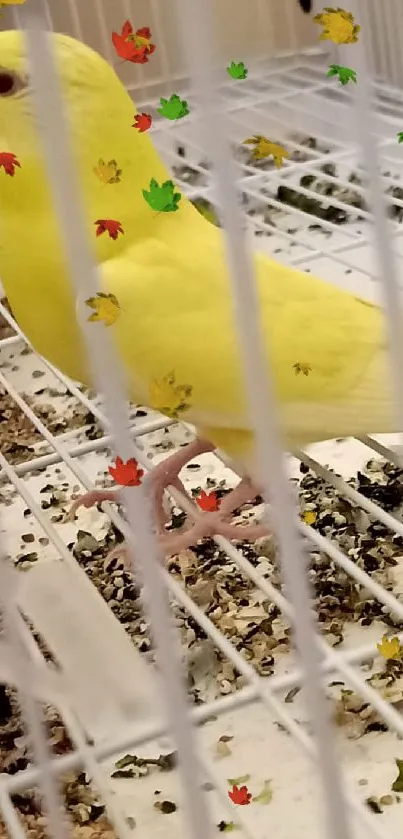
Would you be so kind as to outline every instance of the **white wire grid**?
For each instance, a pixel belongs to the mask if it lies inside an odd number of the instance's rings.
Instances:
[[[307,754],[319,763],[328,815],[328,832],[335,837],[351,835],[345,798],[353,813],[373,836],[386,835],[360,803],[344,789],[335,757],[318,671],[337,673],[382,715],[389,727],[403,737],[403,724],[400,714],[367,684],[355,666],[375,653],[371,644],[336,653],[321,638],[314,644],[304,585],[304,562],[295,534],[289,532],[291,510],[278,450],[265,431],[274,406],[267,412],[258,397],[264,390],[256,372],[247,378],[256,389],[251,395],[262,460],[273,485],[269,487],[291,602],[287,601],[269,581],[260,577],[249,560],[220,536],[216,542],[247,577],[295,623],[302,667],[285,676],[262,679],[167,572],[159,570],[145,511],[138,511],[138,493],[126,493],[128,524],[107,505],[103,506],[117,527],[130,539],[132,524],[137,548],[136,559],[148,558],[141,566],[145,587],[153,594],[146,599],[165,685],[169,723],[178,747],[191,836],[213,835],[209,814],[199,790],[200,771],[216,784],[217,774],[212,763],[197,749],[188,718],[169,621],[165,589],[195,620],[245,679],[244,689],[189,712],[194,723],[242,705],[252,708],[252,702],[262,702],[289,731]],[[89,345],[97,340],[96,352],[103,362],[96,370],[105,399],[105,412],[56,370],[42,361],[77,400],[86,406],[106,429],[104,438],[69,448],[69,437],[52,435],[5,375],[0,373],[0,383],[53,449],[53,454],[36,457],[15,468],[0,454],[1,476],[16,488],[63,560],[75,566],[74,558],[24,482],[24,475],[62,461],[85,488],[91,489],[91,481],[79,463],[79,455],[109,446],[135,456],[146,469],[151,465],[141,445],[141,436],[168,424],[163,418],[128,428],[122,392],[116,400],[119,378],[106,375],[113,370],[110,351],[91,328],[87,333]],[[68,768],[85,766],[103,796],[118,833],[123,836],[129,831],[110,795],[99,760],[140,745],[160,733],[146,726],[141,738],[134,740],[129,731],[118,740],[93,747],[88,746],[78,719],[54,696],[75,746],[75,753],[49,761],[46,744],[34,704],[28,701],[27,717],[33,727],[36,765],[1,782],[0,801],[4,819],[13,837],[25,835],[9,796],[41,783],[51,828],[56,837],[65,833],[58,817],[56,776]],[[292,57],[257,70],[241,99],[227,97],[226,117],[246,131],[245,112],[259,117],[272,102],[277,139],[296,149],[303,148],[280,131],[294,113],[302,124],[316,124],[324,90],[329,90],[323,77],[323,67],[313,58],[296,59]],[[259,348],[255,340],[252,287],[239,281],[249,274],[248,256],[243,243],[242,222],[232,197],[233,169],[223,139],[221,147],[210,143],[209,156],[216,168],[219,203],[227,231],[229,261],[243,269],[234,281],[234,295],[240,312],[250,314],[251,321],[239,324],[249,350],[245,355],[250,370],[259,370]],[[51,63],[39,30],[42,19],[30,3],[19,14],[22,25],[31,27],[28,40],[34,81],[48,80],[47,94],[35,103],[48,130],[46,152],[52,173],[52,147],[61,149],[66,141],[63,121],[50,118],[50,109],[57,115],[57,85],[53,87]],[[63,167],[54,183],[55,203],[63,220],[77,286],[93,292],[87,277],[97,278],[88,261],[86,245],[81,239],[79,200]],[[214,109],[212,80],[204,74],[208,49],[206,19],[195,3],[179,4],[184,31],[183,42],[192,48],[201,114],[208,125],[213,113],[217,132],[217,113]],[[4,576],[3,591],[10,593],[6,615],[13,645],[15,667],[5,646],[0,661],[6,677],[29,696],[26,669],[17,667],[19,661],[40,667],[41,654],[13,608],[12,587],[15,581]],[[371,236],[344,230],[345,244],[318,248],[307,239],[276,229],[277,236],[303,249],[303,253],[289,260],[296,265],[330,257],[332,262],[348,269],[357,267],[350,254],[367,250]],[[403,604],[360,569],[337,546],[306,525],[298,522],[298,527],[311,545],[323,551],[395,615],[403,619]],[[402,111],[401,96],[380,82],[376,84],[379,145],[383,163],[396,165],[396,136]],[[402,537],[403,524],[352,488],[307,454],[299,452],[297,456],[350,500]],[[309,673],[310,704],[315,741],[297,724],[279,698],[283,691],[303,681]],[[254,199],[261,197],[262,175],[242,165],[241,188]],[[310,161],[288,164],[285,174],[317,172],[324,155],[312,149]],[[339,162],[352,155],[352,145],[346,148],[340,136],[326,156],[326,162]],[[172,144],[184,139],[179,128],[170,129],[166,153],[172,164],[179,161]],[[362,441],[371,449],[398,463],[397,455],[368,436]],[[327,131],[332,122],[328,113],[315,135],[329,145]],[[205,188],[187,189],[189,195],[212,195],[213,180],[207,178]],[[11,347],[24,338],[14,323],[18,336],[1,341],[1,348]],[[393,232],[395,249],[400,257],[401,227],[395,223]],[[175,491],[171,492],[177,503],[192,516],[192,507]],[[249,836],[253,834],[246,815],[241,818],[237,812],[237,820]],[[345,209],[344,202],[322,196],[321,202]],[[381,257],[384,265],[394,257],[387,242]],[[341,106],[350,101],[348,92],[341,90],[336,97]],[[360,273],[372,279],[373,269],[359,263]],[[270,231],[270,225],[255,220],[255,227]],[[306,217],[304,210],[290,209],[297,218]],[[390,321],[392,335],[397,335],[398,323]],[[388,202],[403,208],[403,202],[391,197]],[[322,221],[324,229],[334,230],[334,223]],[[339,177],[328,176],[330,180],[348,187]],[[221,790],[224,802],[231,809],[225,788]],[[393,287],[394,269],[385,276]],[[278,173],[265,173],[264,178],[279,179]],[[4,307],[0,307],[3,317],[12,322]],[[299,188],[301,193],[314,196],[310,189]],[[373,172],[373,188],[377,188],[377,172]],[[280,203],[265,197],[273,208]],[[71,214],[64,220],[60,207]],[[360,215],[369,220],[372,216],[363,210]],[[156,126],[156,142],[163,127]],[[229,85],[222,85],[224,98]],[[187,149],[193,142],[186,138]]]

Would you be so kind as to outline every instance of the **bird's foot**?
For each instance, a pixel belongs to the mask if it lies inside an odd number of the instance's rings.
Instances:
[[[192,499],[187,492],[179,476],[183,467],[196,457],[204,453],[214,451],[214,445],[205,440],[197,438],[191,443],[182,447],[150,470],[143,482],[154,499],[154,510],[156,526],[159,533],[164,534],[164,529],[171,517],[164,508],[164,493],[170,486],[178,490],[192,504]]]
[[[233,541],[253,541],[268,534],[268,528],[263,524],[244,525],[235,525],[229,520],[233,512],[243,504],[255,498],[260,492],[249,479],[243,478],[236,488],[224,497],[218,510],[214,512],[202,512],[195,508],[192,524],[188,520],[180,530],[169,533],[164,529],[170,518],[164,508],[164,492],[170,486],[179,490],[189,501],[193,502],[178,476],[182,468],[195,457],[206,452],[213,451],[215,446],[204,440],[196,438],[193,442],[184,447],[150,470],[143,482],[154,498],[155,520],[159,546],[162,554],[170,556],[194,545],[204,537],[221,536]],[[69,519],[73,518],[80,506],[88,508],[104,501],[119,503],[119,490],[105,490],[92,490],[75,500],[69,514]],[[108,555],[105,561],[106,566],[115,558],[122,559],[126,568],[131,568],[127,545],[124,541]]]
[[[267,526],[263,524],[243,525],[236,525],[227,520],[233,511],[243,504],[255,498],[260,492],[249,479],[242,479],[236,488],[225,496],[218,511],[204,513],[195,510],[193,523],[187,529],[177,530],[173,533],[162,532],[158,536],[158,544],[161,554],[165,556],[172,556],[194,545],[201,539],[218,535],[234,541],[254,541],[265,536],[270,532]],[[111,560],[117,558],[123,561],[124,568],[130,571],[132,567],[127,543],[123,542],[109,554],[105,561],[105,566],[108,567]]]
[[[103,490],[92,490],[82,495],[75,499],[66,517],[67,521],[73,521],[77,510],[81,507],[90,508],[106,501],[118,504],[119,503],[119,490],[109,490],[105,489]]]
[[[195,512],[193,524],[186,529],[174,534],[164,534],[161,540],[161,548],[169,555],[196,544],[201,538],[216,536],[222,536],[229,540],[252,541],[268,535],[269,529],[265,524],[238,525],[234,524],[229,520],[233,512],[243,504],[254,499],[260,492],[248,478],[243,478],[236,487],[224,497],[218,510],[214,512]]]
[[[164,510],[164,492],[170,485],[179,490],[191,502],[192,500],[188,494],[178,476],[182,468],[195,457],[206,452],[213,451],[214,447],[210,442],[197,438],[193,442],[181,448],[152,469],[144,479],[143,483],[154,497],[155,513],[155,519],[158,532],[164,533],[164,528],[170,517]],[[87,509],[105,501],[118,504],[120,501],[118,489],[107,489],[103,490],[93,490],[76,498],[67,516],[67,520],[73,520],[78,509],[83,506]]]

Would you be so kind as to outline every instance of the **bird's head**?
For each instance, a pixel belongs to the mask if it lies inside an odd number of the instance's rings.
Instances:
[[[83,43],[65,35],[52,33],[49,38],[58,74],[70,139],[81,187],[96,218],[113,217],[113,213],[122,213],[122,206],[126,201],[132,215],[141,211],[144,216],[142,189],[147,188],[152,177],[165,182],[168,176],[149,137],[134,127],[135,105],[112,66],[99,54]],[[20,31],[4,31],[0,36],[0,215],[16,212],[36,212],[46,204],[48,178],[45,165],[41,140],[37,130],[35,111],[25,38]],[[105,190],[104,185],[93,173],[100,161],[116,161],[123,174],[118,190]],[[4,170],[9,158],[3,154],[16,157],[17,162],[15,172]],[[141,199],[133,207],[133,194],[138,194]]]
[[[63,34],[51,33],[51,44],[64,98],[68,105],[68,111],[77,126],[79,119],[95,120],[105,114],[105,102],[110,106],[122,109],[122,105],[134,109],[129,97],[113,69],[99,54],[83,43]],[[0,32],[0,142],[5,140],[9,145],[21,141],[21,128],[30,133],[29,122],[32,122],[33,106],[30,94],[32,88],[27,60],[25,39],[20,31],[10,31]]]

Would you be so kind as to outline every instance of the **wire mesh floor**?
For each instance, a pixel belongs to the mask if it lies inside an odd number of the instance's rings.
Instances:
[[[246,835],[264,836],[269,828],[279,839],[320,836],[318,781],[308,761],[311,749],[297,666],[289,647],[290,614],[279,579],[273,540],[238,549],[218,538],[167,561],[170,591],[200,733],[201,757],[205,773],[204,792],[212,806],[218,832],[242,829]],[[400,441],[392,437],[322,443],[290,461],[290,473],[301,499],[301,535],[309,552],[318,614],[325,644],[324,677],[335,718],[338,751],[348,779],[348,791],[367,810],[367,820],[355,835],[397,833],[401,820],[399,785],[391,790],[397,774],[395,759],[401,757],[403,678],[400,647],[376,649],[385,632],[403,638],[403,577],[399,566],[403,542],[403,487],[395,451],[384,448]],[[347,93],[326,83],[323,63],[315,57],[298,60],[290,57],[256,71],[235,95],[228,84],[222,85],[242,173],[241,184],[248,228],[255,247],[370,299],[378,299],[370,221],[362,190],[363,174],[354,148],[343,140],[343,110]],[[118,535],[119,517],[95,510],[81,510],[74,524],[64,521],[72,496],[83,489],[108,483],[109,445],[98,423],[103,407],[97,399],[61,376],[31,350],[21,335],[14,334],[0,341],[0,494],[1,524],[9,554],[18,569],[27,573],[34,564],[60,558],[60,542],[85,570],[144,656],[152,660],[152,645],[142,613],[137,584],[116,565],[105,568],[103,559]],[[159,760],[174,748],[158,731],[144,732],[143,743],[131,743],[130,730],[109,731],[103,718],[64,722],[74,741],[79,728],[94,743],[106,786],[122,808],[128,833],[172,837],[184,832],[179,783],[171,759]],[[190,118],[177,126],[155,121],[154,138],[183,191],[218,214],[208,168]],[[403,189],[399,186],[400,150],[395,138],[403,123],[403,100],[399,93],[377,85],[384,182],[391,217],[395,220],[395,249],[400,258],[402,250]],[[191,429],[134,406],[131,419],[138,459],[147,468],[190,438]],[[34,786],[35,775],[14,773],[26,765],[21,734],[0,739],[1,771],[11,773],[0,794],[8,827],[15,817],[7,797]],[[187,488],[227,489],[237,480],[233,471],[214,455],[204,455],[183,471]],[[281,170],[266,161],[255,163],[243,140],[259,133],[284,146],[291,155]],[[79,794],[69,807],[80,836],[110,829]],[[233,784],[247,786],[253,797],[251,807],[236,807],[227,795]],[[68,750],[68,743],[51,728],[58,755]],[[85,761],[76,756],[61,765],[79,773]],[[240,510],[241,518],[253,516],[259,507]],[[155,102],[140,104],[155,116]],[[179,503],[174,509],[174,525],[182,515]],[[142,757],[117,763],[126,753]]]

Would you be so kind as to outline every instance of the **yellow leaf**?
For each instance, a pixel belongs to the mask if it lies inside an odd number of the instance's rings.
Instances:
[[[385,634],[382,638],[381,643],[377,644],[377,649],[384,659],[389,660],[399,660],[402,656],[403,650],[400,643],[399,639],[397,637],[389,638]]]
[[[97,166],[93,170],[95,174],[99,179],[99,180],[105,184],[117,183],[120,182],[121,178],[122,171],[118,168],[118,164],[115,160],[111,160],[107,163],[102,159],[100,159]]]
[[[302,518],[305,523],[310,526],[314,524],[316,520],[317,517],[315,512],[310,510],[306,510],[302,515]]]
[[[354,23],[354,18],[352,14],[340,8],[325,7],[324,10],[313,18],[313,21],[323,26],[323,31],[320,36],[320,40],[330,40],[337,44],[357,43],[358,37],[361,27]]]
[[[85,301],[89,307],[95,311],[88,318],[88,322],[104,322],[106,326],[112,326],[116,321],[120,312],[120,307],[117,298],[112,294],[108,294],[100,292],[95,297],[89,298]]]
[[[303,363],[298,363],[298,362],[293,365],[293,369],[294,369],[297,375],[301,373],[306,376],[308,376],[311,371],[312,373],[312,369],[309,364]]]
[[[147,46],[151,43],[151,39],[141,35],[135,33],[132,38],[137,48],[141,48],[143,46]]]
[[[1,0],[0,5],[0,9],[2,6],[19,5],[20,5],[26,2],[26,0]]]
[[[153,380],[150,385],[150,406],[165,415],[171,418],[176,419],[183,413],[191,407],[188,401],[193,389],[191,385],[183,384],[178,384],[177,385],[174,370],[160,380]]]
[[[273,142],[261,135],[256,135],[243,141],[244,144],[254,145],[255,147],[252,152],[253,159],[260,160],[272,156],[275,164],[278,168],[282,166],[284,159],[290,157],[289,153],[281,146]]]

